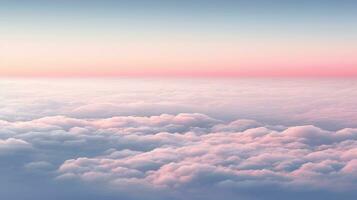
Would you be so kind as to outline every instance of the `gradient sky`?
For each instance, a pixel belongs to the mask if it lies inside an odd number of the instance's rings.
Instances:
[[[180,1],[176,0],[136,1],[90,1],[36,1],[32,0],[24,1],[14,0],[10,1],[0,1],[0,76],[159,76],[317,76],[357,76],[357,1],[338,0],[286,1],[248,1],[212,0]]]

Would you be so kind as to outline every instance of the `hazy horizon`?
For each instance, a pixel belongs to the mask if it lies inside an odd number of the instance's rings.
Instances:
[[[63,1],[35,0],[0,0],[0,199],[11,200],[250,200],[357,200],[357,1],[351,0],[107,0],[81,0]]]

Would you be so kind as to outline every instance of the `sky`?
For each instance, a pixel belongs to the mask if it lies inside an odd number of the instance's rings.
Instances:
[[[151,76],[248,77],[252,76],[263,77],[277,76],[282,77],[326,77],[353,77],[357,75],[357,25],[356,1],[340,0],[342,1],[321,0],[305,1],[264,1],[196,0],[192,1],[164,0],[145,1],[141,0],[127,1],[114,1],[110,0],[96,1],[53,1],[33,0],[23,1],[17,0],[11,1],[1,0],[0,5],[0,76],[13,77],[80,77]]]
[[[219,200],[318,200],[357,200],[357,90],[357,1],[351,0],[145,0],[52,0],[0,0],[0,199],[23,200],[53,199],[58,200]]]

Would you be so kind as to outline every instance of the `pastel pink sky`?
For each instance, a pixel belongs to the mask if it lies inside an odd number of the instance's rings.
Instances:
[[[24,76],[65,77],[160,76],[254,76],[289,76],[336,76],[340,77],[357,76],[357,36],[355,5],[333,4],[315,4],[307,2],[299,5],[298,13],[296,5],[288,3],[274,6],[236,1],[214,4],[181,3],[173,4],[162,2],[156,5],[134,4],[113,1],[109,4],[102,3],[84,4],[53,3],[41,4],[34,3],[24,4],[9,3],[0,9],[0,17],[5,20],[0,21],[0,76]]]
[[[37,76],[56,77],[79,76],[83,77],[109,76],[357,76],[357,58],[353,54],[357,51],[357,47],[336,43],[324,43],[324,41],[317,41],[306,44],[306,41],[284,43],[273,40],[256,39],[258,41],[248,41],[237,39],[229,41],[219,40],[197,41],[190,39],[179,38],[175,40],[138,41],[134,44],[134,39],[124,42],[114,41],[90,41],[86,40],[78,41],[66,41],[53,43],[41,39],[20,41],[10,40],[5,41],[5,46],[0,49],[2,57],[0,61],[0,76]]]

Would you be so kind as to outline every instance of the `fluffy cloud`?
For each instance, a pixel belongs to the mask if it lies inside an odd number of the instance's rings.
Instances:
[[[216,199],[218,194],[229,194],[230,198],[259,199],[252,191],[260,189],[265,192],[265,198],[273,198],[276,188],[287,193],[319,191],[350,194],[354,196],[357,180],[357,129],[349,128],[336,131],[329,131],[313,126],[271,126],[251,120],[238,119],[229,123],[197,113],[183,113],[175,115],[165,114],[147,117],[123,116],[100,119],[80,119],[62,116],[47,117],[28,121],[0,121],[0,152],[16,152],[30,155],[20,162],[27,173],[45,174],[55,182],[65,182],[71,184],[79,180],[81,185],[87,185],[113,192],[114,196],[125,193],[127,199],[161,198],[186,199]],[[133,186],[141,191],[141,197],[133,190]]]
[[[357,92],[355,80],[351,79],[347,80],[319,79],[310,80],[288,79],[273,80],[269,79],[227,79],[223,80],[205,79],[196,80],[192,79],[120,79],[102,80],[84,79],[48,80],[44,79],[24,80],[0,80],[1,87],[0,106],[0,119],[11,121],[26,121],[45,117],[62,115],[77,118],[107,118],[119,116],[155,116],[165,113],[174,115],[187,112],[191,113],[195,112],[205,114],[215,118],[232,121],[236,119],[253,119],[261,123],[283,125],[288,126],[310,124],[326,129],[335,130],[347,127],[357,127],[357,117],[356,113],[357,107]]]
[[[15,153],[31,149],[31,144],[23,140],[14,138],[8,138],[4,140],[1,140],[0,138],[0,155],[12,153]]]
[[[243,186],[248,183],[258,185],[263,183],[268,184],[290,185],[298,187],[302,183],[311,187],[325,187],[331,189],[344,189],[348,190],[353,188],[357,185],[349,179],[354,173],[353,168],[357,154],[352,153],[357,147],[356,139],[357,135],[357,130],[352,129],[333,132],[326,131],[312,126],[303,126],[299,127],[291,127],[281,132],[261,127],[249,129],[242,132],[214,132],[202,135],[193,133],[181,134],[185,141],[180,143],[169,141],[164,145],[148,151],[132,151],[128,150],[114,151],[107,154],[91,158],[84,157],[65,161],[59,169],[60,177],[75,177],[86,181],[101,180],[109,184],[114,184],[134,180],[138,183],[150,185],[153,187],[178,188],[207,185],[214,186],[234,185],[238,187]],[[177,141],[176,136],[171,139]],[[151,136],[155,138],[156,134]]]

